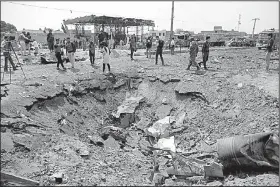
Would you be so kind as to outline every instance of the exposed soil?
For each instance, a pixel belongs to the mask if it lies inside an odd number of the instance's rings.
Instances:
[[[155,185],[150,179],[154,169],[154,159],[153,152],[149,149],[150,143],[144,129],[156,121],[167,116],[179,116],[184,113],[186,114],[182,124],[174,128],[182,129],[175,133],[176,149],[187,152],[203,152],[199,140],[204,136],[208,142],[216,142],[217,139],[239,135],[251,134],[268,131],[275,132],[279,137],[279,106],[278,95],[279,60],[272,61],[270,74],[265,72],[264,52],[254,48],[242,49],[230,49],[224,50],[218,48],[210,51],[209,70],[198,74],[194,70],[186,71],[189,54],[164,55],[166,66],[154,65],[155,59],[148,59],[144,56],[135,56],[136,61],[131,61],[126,52],[118,58],[111,58],[111,64],[112,74],[102,75],[101,59],[97,59],[95,68],[91,67],[88,60],[76,62],[75,69],[56,70],[56,64],[40,65],[36,59],[26,62],[22,67],[27,77],[26,81],[20,69],[12,74],[12,84],[1,87],[1,170],[39,181],[44,185],[52,185],[52,175],[59,172],[64,174],[63,185]],[[233,170],[225,175],[225,179],[215,180],[224,185],[253,186],[260,185],[279,186],[279,171],[249,171]],[[143,95],[144,99],[136,109],[134,122],[127,127],[123,127],[121,121],[112,115],[127,97]],[[172,176],[166,176],[161,184],[168,185],[205,185],[213,182],[203,178],[203,176],[172,179]],[[157,158],[160,167],[168,166],[169,159],[162,155]],[[112,133],[105,129],[110,126],[120,127],[120,131]],[[2,83],[9,82],[9,74],[5,74]],[[77,52],[80,57],[89,58],[84,52]],[[188,92],[193,94],[178,94]]]

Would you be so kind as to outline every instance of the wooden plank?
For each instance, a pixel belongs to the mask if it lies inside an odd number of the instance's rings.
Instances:
[[[7,181],[7,183],[19,186],[39,186],[39,182],[29,179],[19,176],[14,175],[14,174],[3,172],[1,172],[1,184],[2,182],[2,181],[6,183]]]

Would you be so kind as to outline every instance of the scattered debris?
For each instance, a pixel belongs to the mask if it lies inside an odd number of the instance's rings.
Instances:
[[[207,186],[223,186],[223,184],[219,181],[215,181],[213,182],[207,183],[206,187]]]
[[[149,136],[150,135],[154,137],[160,137],[165,135],[169,133],[170,125],[170,116],[168,116],[164,118],[160,120],[159,120],[152,125],[152,126],[147,129],[146,128],[146,132]]]
[[[54,180],[53,181],[58,184],[64,183],[63,182],[64,174],[62,173],[56,173],[52,175],[52,177]]]
[[[176,151],[175,143],[174,138],[174,136],[167,138],[162,138],[158,140],[158,142],[153,146],[156,148],[158,148],[164,150],[169,150],[175,153]]]
[[[161,105],[158,109],[157,107],[156,113],[156,117],[159,119],[161,119],[167,116],[169,116],[170,113],[173,107],[172,107],[169,105]]]
[[[166,105],[167,103],[168,105],[168,101],[166,97],[166,96],[165,96],[162,101],[162,104]]]
[[[39,182],[19,176],[15,175],[11,173],[6,173],[8,172],[1,171],[1,183],[3,182],[4,185],[8,185],[9,183],[9,185],[20,186],[39,186]],[[2,184],[1,185],[2,187]]]
[[[205,177],[209,177],[212,178],[210,177],[218,178],[222,178],[224,177],[223,172],[223,165],[215,162],[211,162],[213,163],[208,163],[206,164],[208,165],[204,166]]]

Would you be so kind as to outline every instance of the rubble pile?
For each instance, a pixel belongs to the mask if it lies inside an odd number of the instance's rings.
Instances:
[[[20,73],[16,72],[12,80],[14,84],[1,86],[1,167],[7,180],[12,178],[30,186],[39,184],[44,185],[71,185],[75,186],[88,185],[140,185],[179,186],[203,186],[272,185],[279,184],[278,176],[279,162],[279,145],[278,114],[279,104],[274,87],[275,74],[264,74],[259,67],[265,64],[259,58],[262,53],[258,51],[240,51],[236,52],[210,51],[209,71],[198,72],[185,70],[189,57],[185,55],[164,56],[167,66],[154,65],[151,59],[135,57],[140,63],[131,61],[126,52],[116,49],[112,54],[112,74],[101,74],[99,69],[92,69],[85,60],[76,64],[77,72],[68,70],[62,73],[56,70],[55,64],[46,64],[43,69],[36,66],[22,66],[29,76],[24,82]],[[87,51],[78,51],[77,57],[88,59]],[[49,55],[49,61],[53,60]],[[271,67],[277,67],[276,63]],[[1,180],[1,184],[6,182]]]

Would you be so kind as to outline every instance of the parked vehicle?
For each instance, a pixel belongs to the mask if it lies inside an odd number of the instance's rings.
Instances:
[[[256,46],[259,50],[264,49],[267,47],[268,43],[268,37],[269,39],[268,35],[269,33],[273,33],[274,43],[274,49],[276,49],[279,45],[279,30],[271,29],[267,30],[265,30],[260,33],[259,34],[258,41],[257,39]]]

